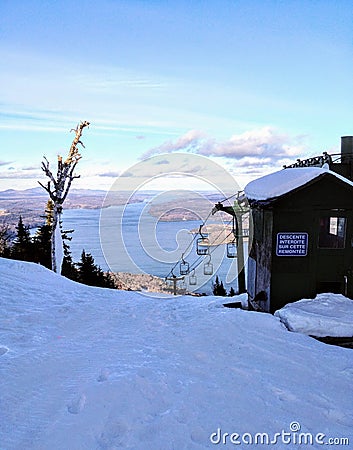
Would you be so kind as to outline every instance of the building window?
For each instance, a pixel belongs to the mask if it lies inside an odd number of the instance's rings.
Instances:
[[[334,217],[321,217],[320,220],[319,241],[318,246],[321,248],[344,248],[345,242],[346,218],[342,217]]]

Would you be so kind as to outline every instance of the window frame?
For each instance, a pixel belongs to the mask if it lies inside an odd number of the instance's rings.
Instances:
[[[326,249],[341,250],[346,248],[347,236],[347,222],[348,218],[337,211],[332,211],[326,214],[322,214],[319,216],[318,231],[318,236],[317,247],[320,249]],[[333,221],[331,222],[332,219],[336,219],[336,225]],[[343,220],[343,225],[339,223]],[[336,231],[333,230],[336,228]]]

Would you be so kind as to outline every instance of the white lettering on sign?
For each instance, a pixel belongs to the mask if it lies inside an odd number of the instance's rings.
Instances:
[[[289,232],[277,233],[276,248],[276,256],[306,256],[308,249],[308,233]]]

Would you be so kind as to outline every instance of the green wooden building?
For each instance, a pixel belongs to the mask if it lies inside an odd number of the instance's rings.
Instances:
[[[341,293],[353,299],[353,182],[335,171],[335,163],[339,172],[349,176],[352,168],[348,150],[353,154],[353,139],[342,138],[345,145],[345,158],[340,158],[336,164],[332,158],[321,167],[294,166],[263,177],[248,184],[244,190],[251,208],[253,223],[253,239],[248,262],[248,287],[249,308],[272,313],[286,304],[304,298],[314,298],[317,293],[326,292]],[[346,145],[350,139],[352,146]]]

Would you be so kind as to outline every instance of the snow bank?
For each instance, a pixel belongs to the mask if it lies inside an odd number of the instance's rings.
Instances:
[[[0,348],[1,407],[0,412],[0,448],[6,450],[101,450],[124,448],[134,450],[195,450],[236,447],[224,433],[237,433],[248,442],[257,433],[268,433],[272,440],[275,434],[301,427],[301,431],[314,434],[323,433],[325,442],[331,437],[348,437],[353,443],[352,420],[352,394],[353,363],[351,350],[325,345],[301,334],[289,333],[279,319],[270,315],[222,307],[225,298],[207,297],[177,297],[151,298],[137,293],[88,287],[66,280],[38,265],[0,259]],[[278,443],[265,448],[299,449],[298,444]],[[225,436],[229,445],[211,443],[210,436],[214,433],[214,441]],[[262,446],[245,444],[237,448],[262,448]],[[311,449],[321,449],[322,445],[314,442]]]
[[[353,337],[353,301],[339,294],[326,293],[318,295],[315,299],[304,299],[293,303],[289,303],[281,309],[275,312],[275,316],[279,317],[289,330],[319,337],[331,336],[332,337]]]
[[[289,168],[267,175],[248,183],[244,190],[247,198],[252,200],[263,201],[275,198],[285,194],[306,184],[320,176],[328,173],[353,186],[353,183],[349,181],[345,178],[327,169],[314,167],[308,167],[306,168]]]

